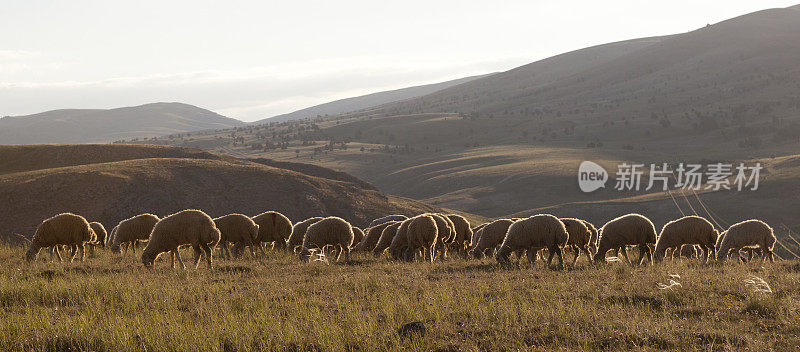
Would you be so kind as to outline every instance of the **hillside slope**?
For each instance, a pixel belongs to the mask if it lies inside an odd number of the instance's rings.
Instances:
[[[104,110],[98,109],[75,109],[55,110],[27,116],[9,116],[0,118],[0,144],[74,143],[109,142],[118,140],[149,137],[202,130],[228,128],[243,125],[240,121],[226,117],[204,109],[181,103],[155,103],[138,106]]]
[[[281,122],[305,118],[313,118],[319,116],[334,115],[362,109],[421,96],[488,76],[486,75],[478,75],[444,82],[380,92],[354,97],[342,99],[306,108],[293,112],[272,117],[254,122],[252,124],[258,124],[272,122]]]
[[[144,212],[150,212],[163,216],[188,208],[199,208],[214,216],[237,212],[252,215],[268,210],[280,211],[295,221],[314,216],[340,216],[361,227],[376,217],[395,213],[410,214],[442,210],[414,201],[385,195],[375,190],[366,189],[355,183],[339,181],[227,157],[219,158],[200,152],[194,154],[175,148],[174,154],[185,153],[183,158],[154,157],[147,148],[138,148],[146,158],[84,164],[50,168],[43,168],[40,164],[36,170],[4,173],[0,177],[0,226],[0,237],[8,238],[16,232],[30,237],[43,219],[62,212],[75,212],[93,221],[100,221],[109,227],[126,218]],[[43,146],[37,155],[75,153],[76,146]],[[122,155],[110,159],[125,159]]]

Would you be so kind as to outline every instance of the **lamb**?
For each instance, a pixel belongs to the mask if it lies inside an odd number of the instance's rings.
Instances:
[[[427,253],[427,258],[430,262],[434,262],[435,257],[434,251],[437,244],[438,231],[439,233],[437,222],[431,215],[420,215],[412,219],[408,225],[407,236],[409,245],[413,253],[420,251]]]
[[[151,268],[156,258],[162,253],[171,251],[173,259],[172,268],[176,257],[183,270],[186,268],[181,259],[178,247],[182,245],[191,245],[195,253],[195,270],[198,266],[201,258],[201,251],[205,255],[209,270],[212,269],[212,249],[220,240],[221,235],[212,218],[200,210],[188,209],[168,216],[160,220],[153,228],[149,241],[142,254],[141,259],[145,267]]]
[[[679,253],[683,245],[699,245],[703,252],[703,256],[706,261],[714,256],[715,244],[719,235],[719,233],[709,221],[704,218],[692,215],[693,216],[687,216],[671,221],[664,225],[655,246],[654,260],[657,263],[663,260],[666,254],[666,249],[672,249],[674,253]]]
[[[508,263],[511,252],[518,251],[523,249],[527,250],[527,256],[530,263],[534,265],[536,258],[536,252],[542,248],[548,248],[549,256],[548,261],[548,265],[552,265],[552,259],[557,254],[559,258],[559,267],[563,267],[563,252],[562,248],[568,241],[569,235],[563,223],[557,217],[547,214],[539,214],[528,218],[516,221],[509,227],[505,238],[495,255],[497,261],[502,264]]]
[[[368,228],[370,228],[381,225],[390,221],[403,221],[407,219],[408,219],[408,217],[403,215],[389,215],[374,220],[369,224]],[[367,251],[372,249],[370,248],[371,249],[366,249]]]
[[[472,241],[473,231],[468,220],[461,215],[453,214],[445,215],[455,226],[456,237],[454,241],[451,245],[452,249],[464,256],[467,255],[469,249],[472,245]]]
[[[647,244],[654,244],[656,240],[656,232],[655,227],[649,219],[639,214],[627,214],[614,219],[606,223],[599,231],[599,240],[598,251],[594,258],[595,262],[605,262],[605,255],[608,250],[613,249],[623,248],[622,252],[626,260],[630,262],[627,256],[627,252],[624,247],[628,245],[638,245],[640,254],[638,262],[641,265],[646,255],[652,263],[652,252]]]
[[[95,238],[92,242],[93,245],[98,245],[105,248],[105,243],[107,235],[106,229],[101,223],[97,222],[91,222],[89,224],[95,234]]]
[[[354,234],[353,247],[357,244],[361,242],[365,236],[365,235],[364,231],[360,228],[355,226],[352,226],[353,232]]]
[[[287,251],[295,251],[298,247],[302,246],[302,242],[306,232],[309,226],[324,218],[320,217],[312,217],[305,220],[295,223],[292,230],[292,234],[290,236],[287,241]]]
[[[228,259],[232,258],[228,243],[233,241],[234,245],[233,257],[240,257],[242,248],[249,247],[252,256],[256,257],[253,248],[253,244],[258,235],[259,227],[250,217],[242,214],[231,214],[213,219],[215,226],[220,230],[220,237],[219,242],[223,255]]]
[[[484,225],[484,226],[476,231],[477,242],[474,243],[474,246],[470,252],[476,259],[480,259],[484,257],[487,250],[493,250],[502,243],[510,226],[515,222],[509,219],[500,219]]]
[[[583,220],[571,218],[561,218],[569,235],[567,245],[573,249],[575,256],[572,265],[574,266],[580,255],[580,251],[584,252],[590,262],[593,260],[593,255],[589,252],[588,247],[590,245],[592,233],[587,226],[585,221]]]
[[[354,249],[357,251],[362,251],[366,252],[374,250],[380,241],[382,234],[383,230],[395,221],[390,221],[373,227],[368,228],[366,236],[356,245]],[[388,240],[391,241],[391,238]],[[388,243],[386,246],[388,247]]]
[[[75,254],[80,253],[80,260],[83,261],[85,256],[85,244],[91,240],[93,230],[91,228],[88,221],[80,215],[69,213],[62,213],[43,221],[38,227],[33,237],[30,242],[29,248],[26,253],[25,258],[29,262],[35,260],[41,248],[52,247],[61,262],[62,260],[57,248],[62,245],[77,246],[78,250],[72,254],[71,261],[75,260]]]
[[[127,254],[127,248],[131,247],[134,254],[137,241],[147,241],[150,237],[151,231],[155,225],[160,219],[153,214],[145,213],[130,218],[122,221],[118,224],[115,231],[112,231],[113,237],[110,248],[115,253],[120,253],[122,243],[127,245],[123,256]]]
[[[291,235],[293,230],[291,221],[287,217],[280,213],[273,211],[268,211],[253,217],[254,222],[259,225],[259,234],[254,244],[258,246],[264,256],[265,254],[261,244],[262,243],[274,243],[274,248],[282,249],[286,247],[287,241]]]
[[[350,258],[350,246],[352,245],[354,236],[352,227],[348,222],[341,218],[337,217],[327,217],[309,226],[305,234],[300,254],[302,260],[308,262],[313,254],[318,250],[324,251],[325,247],[330,246],[338,247],[339,253],[336,260],[338,261],[341,256],[341,252],[345,252],[345,262],[349,262]]]
[[[771,227],[762,221],[753,219],[740,222],[730,226],[722,235],[723,237],[716,251],[716,259],[723,262],[727,257],[730,251],[734,251],[741,262],[743,260],[739,251],[743,248],[757,248],[761,250],[762,255],[761,259],[762,263],[768,257],[770,262],[774,262],[773,252],[772,251],[777,240]]]
[[[399,227],[403,221],[391,221],[382,225],[386,226],[378,226],[384,228],[380,235],[378,242],[375,246],[373,253],[376,258],[380,257],[381,254],[391,245],[392,241],[396,234]]]
[[[410,247],[407,235],[409,226],[412,219],[408,219],[401,222],[397,230],[395,235],[392,239],[391,243],[387,250],[390,254],[395,260],[403,260],[408,261],[410,256]]]

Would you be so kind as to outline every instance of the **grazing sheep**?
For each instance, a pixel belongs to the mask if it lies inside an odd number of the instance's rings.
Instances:
[[[390,221],[375,226],[373,227],[367,228],[366,234],[362,241],[357,244],[354,249],[357,251],[367,252],[372,251],[376,246],[381,238],[382,232],[387,226],[394,221]]]
[[[537,252],[542,248],[546,248],[550,252],[550,256],[547,260],[547,266],[551,265],[553,261],[553,256],[558,255],[558,263],[559,267],[564,267],[564,254],[562,248],[566,244],[569,239],[569,234],[563,222],[556,217],[548,214],[539,214],[528,218],[516,221],[509,227],[505,238],[495,254],[495,258],[500,264],[508,263],[508,258],[511,252],[518,251],[524,249],[528,251],[528,261],[532,264],[535,264]]]
[[[641,264],[646,256],[652,261],[652,253],[648,245],[656,242],[656,232],[655,227],[649,219],[639,214],[627,214],[614,219],[606,223],[599,231],[599,240],[598,251],[594,258],[596,262],[605,262],[605,255],[608,250],[613,249],[623,248],[622,253],[626,261],[630,262],[627,256],[627,252],[624,247],[628,245],[638,245],[640,253],[638,263]]]
[[[408,219],[408,217],[403,215],[389,215],[374,220],[369,224],[368,228],[370,228],[386,223],[390,221],[402,221]],[[371,248],[369,249],[364,249],[367,251],[371,250]]]
[[[342,252],[345,252],[345,261],[349,263],[350,257],[350,246],[352,245],[354,236],[352,227],[348,222],[341,218],[337,217],[327,217],[309,226],[305,234],[300,254],[302,260],[308,262],[313,254],[318,250],[324,251],[327,246],[331,246],[338,247],[338,255],[336,261],[339,261]]]
[[[437,239],[440,243],[435,248],[440,254],[439,256],[443,259],[447,259],[447,248],[455,239],[456,235],[455,226],[452,221],[442,214],[436,213],[426,213],[420,215],[427,215],[432,217],[436,223],[439,230]]]
[[[212,218],[200,210],[189,209],[168,216],[160,220],[154,227],[147,245],[143,251],[141,259],[144,266],[150,268],[161,253],[171,251],[173,257],[172,268],[176,257],[179,263],[184,270],[185,268],[178,249],[180,245],[191,245],[195,253],[195,270],[198,266],[201,258],[201,250],[205,257],[210,270],[212,266],[212,249],[220,240],[221,235]]]
[[[391,245],[392,241],[396,234],[398,228],[403,221],[391,221],[378,226],[383,229],[380,235],[378,242],[373,250],[373,253],[376,258],[378,257]]]
[[[292,233],[287,241],[287,250],[294,252],[297,248],[302,246],[302,242],[306,232],[309,226],[324,218],[320,217],[312,217],[305,220],[295,223],[292,230]]]
[[[490,223],[483,223],[483,224],[476,226],[471,229],[473,234],[471,240],[471,247],[473,247],[478,243],[479,237],[478,231],[485,227],[485,226],[489,224]]]
[[[130,218],[122,221],[116,226],[116,231],[111,231],[114,233],[110,248],[113,253],[121,253],[121,244],[126,244],[125,252],[123,256],[127,254],[127,248],[130,247],[135,255],[136,242],[141,241],[147,241],[150,237],[151,231],[155,225],[160,219],[153,214],[145,213]]]
[[[591,242],[592,233],[587,226],[585,221],[583,220],[571,218],[561,218],[569,235],[567,245],[573,249],[575,256],[572,265],[574,266],[580,255],[580,251],[584,252],[590,262],[594,259],[588,248]]]
[[[771,227],[762,221],[753,219],[737,223],[731,226],[723,233],[723,237],[716,251],[716,260],[721,261],[726,259],[730,251],[734,251],[741,262],[743,260],[739,251],[743,248],[759,248],[763,254],[761,258],[762,263],[768,257],[770,262],[774,262],[773,253],[772,251],[777,240]]]
[[[461,215],[453,214],[449,214],[445,216],[455,225],[456,236],[454,242],[451,244],[451,248],[463,256],[467,255],[469,249],[472,245],[472,241],[473,231],[468,220]]]
[[[529,263],[534,264],[538,250],[542,248],[548,248],[549,256],[548,261],[548,265],[552,265],[552,259],[557,254],[559,258],[559,267],[563,267],[563,252],[562,248],[568,241],[569,235],[563,223],[557,217],[547,214],[539,214],[528,218],[516,221],[509,227],[505,238],[495,255],[496,260],[501,264],[508,263],[511,252],[526,249]]]
[[[95,234],[95,238],[92,242],[93,245],[98,245],[105,248],[105,245],[107,234],[105,227],[101,223],[97,222],[91,222],[89,224]]]
[[[24,258],[28,261],[34,261],[41,248],[52,247],[61,262],[62,258],[58,250],[60,245],[77,246],[77,250],[72,254],[71,261],[75,260],[75,254],[80,252],[80,260],[83,261],[85,256],[85,244],[91,240],[93,230],[91,228],[88,221],[80,215],[69,213],[63,213],[45,220],[38,226]]]
[[[427,260],[433,263],[435,256],[434,251],[437,243],[438,231],[437,221],[430,215],[421,215],[412,219],[408,225],[407,236],[409,245],[413,253],[420,251],[427,253]]]
[[[105,242],[105,247],[110,247],[113,242],[113,240],[116,235],[119,225],[117,225],[113,228],[112,228],[111,232],[109,232]]]
[[[393,237],[389,247],[387,249],[393,259],[398,260],[402,260],[409,261],[411,252],[410,247],[407,236],[408,232],[408,228],[412,219],[414,218],[402,221],[399,226],[394,237]]]
[[[596,253],[597,252],[598,240],[598,232],[599,232],[595,226],[590,222],[585,220],[582,220],[590,232],[591,234],[589,242],[589,249],[592,253]]]
[[[363,230],[358,227],[354,226],[352,226],[352,227],[354,234],[353,247],[362,241],[365,236],[365,234]]]
[[[261,243],[273,243],[275,248],[281,249],[285,248],[288,239],[291,235],[293,230],[291,221],[287,217],[280,213],[273,211],[268,211],[253,217],[254,222],[259,225],[259,233],[258,237],[254,243],[261,251],[265,255]]]
[[[480,259],[484,257],[487,250],[493,250],[502,243],[510,226],[515,222],[509,219],[499,219],[484,225],[475,232],[478,241],[473,244],[473,248],[470,252],[476,259]]]
[[[231,253],[228,242],[234,242],[234,247],[233,257],[240,257],[242,248],[249,247],[252,256],[255,257],[255,253],[253,248],[253,244],[258,235],[259,227],[250,217],[242,214],[231,214],[213,219],[215,226],[219,229],[220,233],[219,243],[223,255],[227,259],[231,259]]]
[[[666,254],[666,249],[672,249],[674,253],[679,253],[683,245],[699,245],[703,252],[703,256],[706,261],[714,256],[714,247],[718,237],[719,233],[709,221],[704,218],[692,215],[693,216],[687,216],[671,221],[664,225],[655,245],[654,261],[657,263],[663,260]]]

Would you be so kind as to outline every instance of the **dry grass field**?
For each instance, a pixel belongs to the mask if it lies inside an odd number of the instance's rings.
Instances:
[[[163,258],[149,271],[130,255],[124,258],[99,249],[81,263],[51,263],[43,253],[32,265],[22,262],[24,249],[4,246],[0,250],[0,303],[3,323],[0,327],[0,351],[259,351],[264,350],[307,351],[358,351],[385,350],[446,351],[587,350],[788,351],[800,349],[800,262],[783,260],[773,264],[747,263],[704,264],[690,260],[666,262],[656,266],[632,267],[617,262],[595,268],[582,259],[576,267],[552,272],[540,262],[504,268],[491,261],[454,259],[433,263],[399,263],[357,254],[352,264],[301,263],[297,257],[269,250],[265,259],[216,260],[214,270],[172,270]],[[399,337],[397,328],[410,321],[423,321],[427,330],[426,336]],[[758,278],[765,280],[770,290],[746,282]],[[680,284],[663,288],[671,279]]]

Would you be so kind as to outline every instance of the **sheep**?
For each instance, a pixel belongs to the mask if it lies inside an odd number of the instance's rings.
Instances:
[[[563,267],[563,252],[562,248],[568,241],[569,235],[563,223],[557,217],[547,214],[538,214],[525,219],[515,221],[508,229],[506,236],[495,255],[495,259],[502,264],[508,263],[509,254],[514,251],[518,251],[523,249],[527,250],[528,261],[534,265],[538,250],[542,248],[548,248],[549,254],[548,265],[552,265],[552,259],[557,254],[559,258],[559,267]]]
[[[763,254],[761,258],[762,263],[768,257],[770,262],[774,262],[773,253],[772,251],[777,240],[771,227],[762,221],[753,219],[740,222],[730,226],[722,235],[723,237],[716,251],[716,260],[721,261],[726,259],[730,251],[734,251],[741,262],[743,260],[739,251],[743,248],[759,248]]]
[[[592,233],[587,226],[585,221],[583,220],[571,218],[561,218],[569,235],[567,245],[571,247],[575,254],[572,264],[574,266],[580,255],[580,251],[584,252],[590,262],[594,259],[588,248],[591,243],[591,239]]]
[[[428,215],[432,217],[437,224],[437,228],[439,229],[437,238],[440,243],[434,248],[440,253],[440,257],[443,259],[447,258],[447,247],[455,240],[456,234],[454,223],[444,215],[437,213],[426,213],[420,215]]]
[[[122,221],[118,224],[110,248],[112,252],[117,253],[122,252],[121,245],[126,243],[126,247],[123,256],[127,254],[127,248],[131,247],[134,254],[135,254],[136,245],[138,241],[147,241],[154,226],[160,219],[153,214],[145,213],[130,218]]]
[[[345,262],[349,262],[350,258],[350,247],[352,244],[354,236],[352,227],[348,222],[341,218],[337,217],[327,217],[309,226],[305,234],[300,254],[301,260],[308,262],[315,251],[320,250],[324,252],[325,246],[332,246],[339,247],[338,255],[336,261],[340,260],[341,252],[345,252]]]
[[[354,234],[353,247],[362,241],[365,235],[364,231],[360,228],[355,226],[352,226],[353,232]]]
[[[88,221],[80,215],[69,213],[62,213],[45,220],[39,225],[33,237],[30,242],[29,248],[26,253],[25,258],[29,262],[35,260],[41,248],[48,247],[53,247],[53,251],[58,255],[59,261],[63,261],[57,248],[62,245],[75,246],[79,249],[72,254],[71,261],[74,261],[76,253],[80,252],[80,260],[83,261],[85,256],[85,244],[91,240],[93,230],[91,228]]]
[[[664,225],[659,235],[655,245],[654,261],[657,263],[663,260],[666,254],[667,249],[673,249],[673,253],[679,253],[683,245],[699,245],[703,252],[703,256],[706,261],[714,256],[714,247],[718,237],[719,233],[709,221],[699,216],[692,215],[687,216],[671,221]]]
[[[590,222],[586,220],[581,220],[588,229],[589,230],[591,234],[589,242],[589,249],[592,253],[596,253],[597,252],[598,240],[598,231],[596,227]]]
[[[430,215],[420,215],[412,219],[408,225],[407,236],[409,245],[413,253],[420,251],[427,253],[427,259],[431,262],[433,262],[435,257],[434,251],[437,244],[438,231],[438,225],[436,220]]]
[[[487,250],[493,250],[502,243],[510,226],[515,222],[509,219],[499,219],[484,225],[484,226],[476,231],[477,242],[474,243],[470,252],[476,259],[480,259],[484,257]]]
[[[478,243],[480,235],[478,232],[479,231],[483,228],[490,223],[483,223],[483,224],[476,226],[471,229],[473,234],[470,243],[471,241],[471,247],[473,247]]]
[[[368,252],[373,250],[379,242],[383,231],[387,226],[394,221],[389,221],[373,227],[368,228],[366,235],[362,240],[362,241],[357,244],[354,249],[358,251]]]
[[[404,215],[389,215],[374,220],[369,224],[368,228],[370,228],[386,223],[390,221],[403,221],[407,219],[408,219],[408,217]],[[369,249],[364,249],[368,251],[372,249],[371,248]]]
[[[392,239],[391,243],[387,250],[394,260],[404,260],[408,261],[410,253],[410,248],[407,235],[409,226],[412,219],[403,220],[398,227],[395,235]]]
[[[468,220],[461,215],[453,214],[449,214],[445,216],[455,225],[456,238],[451,245],[452,249],[464,256],[467,255],[469,249],[472,245],[472,241],[473,231]]]
[[[274,243],[274,247],[278,249],[282,249],[286,247],[287,241],[291,235],[293,230],[291,221],[287,217],[280,213],[272,211],[268,211],[253,217],[254,222],[259,225],[259,233],[258,237],[254,243],[261,251],[262,255],[266,255],[260,243]]]
[[[638,245],[640,254],[638,262],[640,265],[646,256],[652,263],[652,253],[648,245],[656,242],[656,232],[655,227],[649,219],[639,214],[627,214],[614,219],[606,223],[599,231],[599,240],[598,251],[595,255],[594,259],[596,263],[605,262],[605,255],[608,250],[622,248],[622,252],[626,261],[630,262],[627,256],[627,252],[624,247],[628,245]]]
[[[386,223],[378,226],[384,229],[382,230],[378,242],[373,250],[373,255],[377,258],[391,245],[392,241],[396,234],[398,228],[403,221],[391,221]]]
[[[233,241],[234,245],[233,257],[240,257],[242,248],[249,247],[252,257],[256,256],[253,248],[253,244],[258,235],[259,227],[250,217],[242,214],[231,214],[213,219],[215,226],[219,229],[220,233],[219,243],[223,255],[228,259],[232,258],[228,243]]]
[[[154,226],[148,243],[142,253],[141,260],[145,267],[152,268],[155,259],[162,253],[171,251],[173,259],[172,265],[173,269],[175,257],[183,269],[186,268],[181,259],[178,248],[182,245],[191,245],[195,253],[195,269],[199,266],[201,251],[206,257],[208,268],[212,270],[212,249],[220,240],[221,234],[212,218],[200,210],[188,209],[168,216],[162,219]]]
[[[105,243],[107,235],[106,229],[101,223],[97,222],[91,222],[89,224],[95,234],[95,238],[92,242],[93,245],[98,245],[105,248]]]
[[[287,251],[290,251],[294,252],[298,247],[302,246],[302,242],[308,227],[318,221],[324,219],[321,217],[312,217],[305,220],[295,223],[292,230],[292,234],[290,236],[287,241]]]
[[[111,232],[109,232],[105,242],[105,247],[110,247],[113,242],[113,240],[116,235],[119,225],[117,225],[113,228],[112,228]]]

